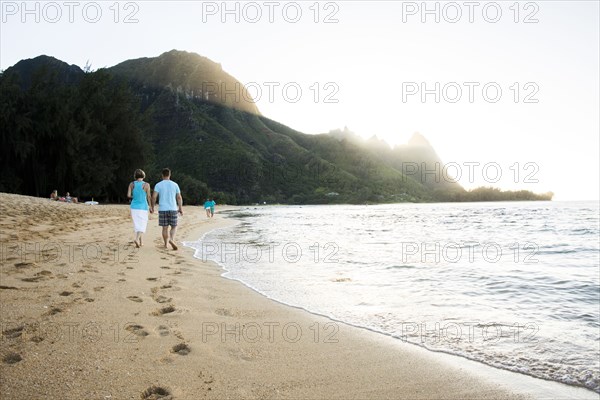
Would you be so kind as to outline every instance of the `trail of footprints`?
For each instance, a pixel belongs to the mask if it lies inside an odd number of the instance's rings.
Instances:
[[[150,312],[150,316],[161,317],[167,316],[174,313],[178,310],[172,302],[173,298],[166,295],[171,292],[179,289],[173,285],[177,283],[175,280],[171,280],[167,283],[159,286],[155,286],[150,289],[150,296],[154,303],[162,305]],[[174,355],[185,356],[189,354],[192,350],[181,332],[176,330],[177,322],[170,320],[171,327],[161,323],[153,331],[160,337],[174,336],[180,341],[170,348],[170,353]],[[170,389],[164,386],[152,385],[143,391],[140,397],[143,399],[152,400],[156,399],[167,400],[174,399]],[[131,324],[126,329],[135,335],[141,338],[151,335],[146,328],[137,324]],[[126,298],[132,302],[141,303],[145,302],[142,297],[135,295],[131,295]],[[155,283],[160,282],[161,277],[146,277],[146,281]],[[169,356],[165,356],[159,361],[165,363],[171,363],[175,361]],[[182,263],[183,258],[180,256],[175,256],[174,264]],[[171,270],[171,266],[161,266],[160,268],[164,270]],[[161,260],[168,260],[168,257],[162,256]],[[213,382],[212,376],[209,383]],[[212,390],[209,386],[208,390]]]
[[[42,260],[40,264],[33,262],[23,261],[24,256],[12,256],[4,257],[1,273],[5,276],[17,275],[15,280],[22,284],[0,285],[0,291],[4,290],[19,294],[23,293],[23,297],[15,297],[20,299],[27,300],[29,295],[42,285],[56,287],[55,298],[51,296],[46,296],[50,301],[60,300],[53,304],[44,305],[45,298],[36,299],[46,308],[39,316],[38,320],[43,321],[68,310],[69,305],[79,302],[85,302],[90,303],[95,301],[86,290],[81,290],[85,284],[81,281],[76,281],[69,287],[60,284],[63,280],[68,281],[70,277],[75,277],[79,274],[91,273],[99,273],[98,269],[89,264],[82,264],[77,270],[69,271],[65,269],[69,267],[65,262],[53,264],[50,260],[55,256],[51,250],[43,250],[34,254],[27,253],[27,257],[35,257],[35,261]],[[37,343],[44,341],[45,337],[39,335],[37,323],[6,326],[3,321],[0,331],[0,338],[4,343],[0,356],[0,362],[6,365],[13,365],[18,364],[27,358],[22,352],[19,340]],[[59,231],[52,229],[48,230],[30,229],[30,227],[40,227],[41,222],[46,222],[51,227],[55,225],[54,220],[65,222],[65,216],[61,207],[47,215],[48,222],[37,219],[26,219],[24,223],[20,223],[29,240],[48,240],[65,231],[74,231],[81,230],[82,226],[77,220],[83,218],[74,210],[69,211],[69,216],[76,215]],[[148,399],[156,399],[160,398],[164,400],[171,398],[169,390],[159,387],[153,387],[142,392],[142,397]],[[25,205],[19,212],[32,215],[38,211],[38,207]],[[137,336],[143,336],[148,333],[138,326],[134,325],[128,328]],[[184,355],[187,344],[181,343],[173,348],[173,352]],[[94,222],[95,226],[113,224],[114,217],[109,221],[105,218],[100,218]],[[157,330],[159,336],[168,336],[169,328],[164,325],[160,325]],[[13,233],[4,238],[14,241],[18,241],[22,238]],[[9,218],[5,220],[10,227],[18,223],[17,218]],[[91,237],[94,244],[106,238]],[[93,292],[99,292],[105,287],[96,285]],[[65,273],[58,273],[52,268],[63,269]],[[101,261],[106,262],[111,260],[107,257],[103,257]],[[115,237],[110,240],[119,240]],[[8,226],[5,222],[2,226]]]
[[[30,274],[35,270],[42,267],[33,262],[16,262],[12,270],[4,272],[10,274],[29,274],[19,279],[26,284],[43,282],[55,279],[70,279],[66,274],[55,274],[51,271],[44,269]],[[172,298],[167,296],[163,291],[175,291],[179,289],[172,285],[177,282],[172,280],[165,284],[151,288],[151,297],[154,302],[162,306],[152,311],[150,315],[158,317],[168,316],[178,310],[172,303]],[[159,337],[168,337],[171,333],[180,341],[171,347],[170,353],[179,356],[187,356],[192,350],[181,333],[165,324],[159,324],[154,331]],[[83,301],[90,303],[95,301],[86,290],[81,290],[84,285],[84,281],[78,280],[71,284],[69,289],[58,291],[57,295],[68,300],[72,303]],[[153,385],[141,392],[141,398],[149,400],[155,399],[168,400],[173,399],[171,392],[167,387]],[[49,317],[63,312],[68,309],[70,302],[60,302],[50,306],[42,313],[41,317]],[[0,332],[3,339],[16,339],[22,337],[26,329],[23,324]],[[1,355],[1,361],[6,364],[17,364],[23,360],[22,355],[15,351],[10,350]],[[138,324],[130,324],[125,329],[141,339],[151,334],[145,327]],[[162,250],[161,260],[169,260],[171,264],[180,264],[184,262],[182,257],[171,252]],[[85,263],[76,273],[81,274],[90,272],[99,273],[98,269]],[[159,268],[170,272],[166,275],[178,275],[182,273],[180,268],[175,269],[166,265]],[[20,287],[0,285],[0,290],[27,290],[30,286]],[[42,342],[45,338],[31,333],[27,338],[34,343]],[[135,303],[143,303],[144,299],[135,295],[131,295],[126,298]],[[200,373],[199,378],[205,378],[205,385],[210,385],[214,380],[211,376],[207,378]],[[159,281],[160,277],[148,277],[146,281],[153,282]],[[92,289],[99,293],[105,286],[97,286]],[[126,282],[126,278],[118,278],[117,283]],[[125,272],[118,272],[117,275],[125,277]],[[126,270],[134,267],[125,265]],[[177,326],[176,322],[171,321],[173,325]],[[63,262],[59,267],[65,267]],[[211,390],[210,386],[206,390]]]
[[[161,399],[162,400],[172,400],[173,396],[168,388],[162,386],[152,385],[141,393],[141,398],[147,400]],[[151,297],[157,303],[161,304],[170,303],[173,299],[159,293],[160,291],[169,289],[176,290],[172,285],[173,281],[169,283],[158,287],[151,288]],[[174,330],[174,334],[181,342],[173,346],[169,352],[183,356],[190,353],[192,348],[186,343],[182,333]],[[157,316],[163,316],[177,311],[173,304],[168,304],[154,311],[150,315]],[[155,329],[159,336],[167,336],[172,332],[170,328],[164,325],[160,325]],[[208,391],[213,390],[210,386],[214,381],[213,376],[205,377],[201,371],[198,378],[203,378]],[[173,254],[162,250],[163,255],[160,259],[168,261],[168,256]],[[133,301],[139,302],[144,301],[137,296],[129,296],[128,298]],[[183,263],[183,257],[176,256],[174,264],[179,264]],[[167,275],[176,275],[181,274],[181,270],[177,269]],[[173,362],[169,357],[165,357],[162,362]],[[161,266],[160,269],[171,270],[171,266]],[[159,279],[151,277],[146,280],[154,282]],[[156,240],[156,244],[160,244],[160,240]]]
[[[17,279],[24,283],[21,287],[1,285],[0,290],[9,290],[29,292],[40,286],[30,285],[35,283],[40,284],[54,279],[65,280],[70,279],[67,274],[53,272],[44,268],[45,264],[39,265],[34,262],[14,262],[12,267],[2,270],[7,275],[20,275],[24,277],[17,276]],[[39,320],[43,321],[56,315],[68,311],[72,304],[85,302],[90,303],[96,300],[85,290],[76,290],[83,288],[84,282],[79,280],[72,283],[70,287],[55,293],[60,298],[68,301],[59,301],[52,304],[43,306],[44,310],[39,316]],[[0,331],[0,339],[15,339],[28,340],[35,343],[43,342],[45,338],[39,335],[36,329],[37,324],[31,325],[20,325]],[[0,355],[1,362],[8,364],[17,364],[23,360],[23,356],[17,352],[18,342],[13,341],[8,344],[9,350]],[[92,265],[84,264],[77,273],[98,272]],[[97,286],[93,288],[94,292],[100,292],[105,286]],[[54,265],[59,268],[67,267],[66,262]],[[18,261],[17,257],[8,257],[5,261]],[[52,302],[52,296],[48,295],[47,298]]]

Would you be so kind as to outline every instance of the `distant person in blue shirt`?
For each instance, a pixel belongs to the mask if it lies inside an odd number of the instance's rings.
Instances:
[[[174,251],[178,249],[175,243],[175,237],[177,226],[178,213],[183,215],[182,204],[182,198],[179,185],[170,179],[171,175],[170,169],[166,168],[162,170],[162,181],[156,184],[152,198],[151,212],[152,213],[158,197],[159,203],[159,224],[162,228],[162,235],[164,243],[164,247],[167,248],[167,243],[170,244]],[[171,228],[169,233],[169,225]]]
[[[210,218],[211,216],[211,202],[209,198],[206,198],[206,200],[203,206],[205,210],[206,214],[206,216]]]
[[[142,235],[146,230],[148,219],[149,204],[151,199],[150,192],[150,185],[144,181],[145,173],[142,169],[136,169],[134,173],[134,181],[129,184],[127,195],[128,198],[132,199],[130,206],[135,235],[134,243],[137,248],[142,247]]]
[[[209,202],[210,206],[210,216],[211,218],[214,217],[214,212],[216,204],[216,202],[211,198]]]

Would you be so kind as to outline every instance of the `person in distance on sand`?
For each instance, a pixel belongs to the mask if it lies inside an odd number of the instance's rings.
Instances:
[[[167,248],[169,243],[174,250],[179,249],[175,243],[175,236],[177,228],[178,213],[183,216],[182,203],[182,198],[180,189],[177,183],[171,180],[171,173],[170,169],[166,168],[162,170],[162,181],[155,185],[151,201],[151,212],[153,211],[158,197],[159,203],[159,224],[162,228],[162,235],[164,243],[164,247]]]
[[[210,210],[211,206],[211,202],[209,198],[206,198],[206,200],[204,204],[204,207],[206,214],[207,217],[211,217],[211,214]]]
[[[210,198],[210,216],[211,218],[214,217],[214,212],[216,204],[216,203],[213,198]]]
[[[71,203],[78,203],[78,198],[76,197],[72,197],[69,192],[66,192],[66,194],[64,198],[66,202]]]

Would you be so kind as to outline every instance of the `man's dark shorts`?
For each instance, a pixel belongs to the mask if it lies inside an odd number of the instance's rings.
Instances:
[[[177,226],[178,212],[176,211],[159,211],[159,226],[173,226],[171,227]]]

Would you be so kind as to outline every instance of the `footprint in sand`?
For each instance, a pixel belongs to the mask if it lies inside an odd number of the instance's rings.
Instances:
[[[168,356],[164,356],[158,361],[163,364],[171,364],[175,361],[174,360],[172,357]],[[162,397],[159,398],[162,399]]]
[[[84,265],[83,264],[83,268],[85,269],[85,271],[95,272],[93,273],[99,273],[99,270],[93,266],[88,264]]]
[[[12,352],[11,352],[7,354],[2,358],[2,360],[3,362],[7,364],[14,364],[23,360],[20,354]]]
[[[171,269],[171,267],[167,266],[162,266],[159,268],[164,269]]]
[[[144,301],[139,297],[137,296],[129,296],[126,298],[132,301],[137,302],[139,303]]]
[[[11,338],[16,338],[21,336],[24,329],[24,326],[20,325],[22,326],[20,326],[3,331],[2,332],[2,337],[8,338],[13,339]]]
[[[35,263],[31,262],[21,262],[19,263],[15,263],[14,265],[17,270],[22,270],[37,267],[37,266]]]
[[[146,278],[146,280],[151,281],[156,281],[159,279],[156,277],[148,277],[150,278]]]
[[[167,303],[171,301],[173,299],[162,295],[157,295],[159,296],[153,296],[153,299],[158,303]]]
[[[43,341],[45,339],[41,336],[35,335],[30,338],[31,341],[35,343],[39,343]]]
[[[136,324],[132,324],[125,327],[125,330],[131,332],[137,336],[142,337],[148,336],[149,334],[143,327],[143,326]]]
[[[171,352],[174,353],[184,356],[190,353],[191,352],[191,348],[186,344],[184,343],[180,343],[172,347]]]
[[[37,273],[32,277],[26,278],[22,278],[21,281],[28,282],[38,282],[43,280],[52,279],[52,272],[50,271],[44,270]]]
[[[215,313],[216,314],[222,316],[234,316],[235,314],[231,310],[223,308],[219,308],[214,311]]]
[[[67,291],[63,291],[58,294],[61,296],[69,296],[73,294],[73,292]]]
[[[55,315],[64,311],[63,310],[63,309],[53,306],[54,307],[50,307],[48,311],[47,311],[42,315],[49,316]]]
[[[157,333],[162,337],[167,336],[170,334],[170,328],[164,325],[161,325],[156,328]]]
[[[182,331],[174,331],[174,333],[175,337],[176,337],[181,340],[184,341],[184,338],[182,333],[180,332]]]
[[[169,390],[165,388],[160,386],[152,385],[141,393],[141,400],[172,400],[173,398]]]
[[[21,290],[17,287],[11,286],[8,286],[0,285],[0,290]]]
[[[172,313],[176,310],[174,306],[173,305],[169,305],[164,307],[163,307],[153,312],[152,315],[157,316]]]

